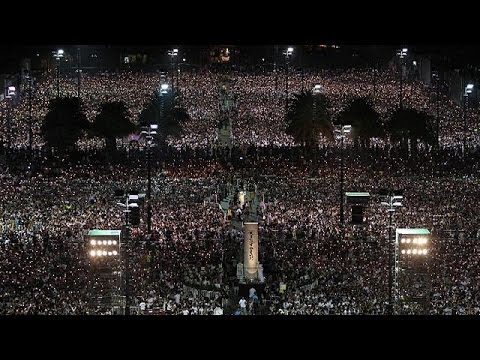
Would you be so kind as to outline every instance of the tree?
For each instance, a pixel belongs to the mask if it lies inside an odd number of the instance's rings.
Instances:
[[[287,115],[287,127],[286,132],[293,137],[295,141],[305,146],[309,145],[313,146],[318,143],[318,138],[320,134],[331,140],[333,139],[333,131],[329,109],[329,100],[322,94],[314,95],[312,91],[304,91],[295,95]]]
[[[89,123],[81,108],[81,103],[79,99],[75,97],[53,98],[49,103],[49,110],[44,119],[41,129],[42,136],[50,147],[54,148],[61,152],[72,149],[84,130],[88,130]]]
[[[122,101],[113,101],[111,102],[106,102],[101,105],[99,114],[96,117],[91,129],[93,134],[100,137],[105,138],[107,149],[112,152],[116,150],[116,138],[124,137],[132,133],[135,129],[135,125],[130,120],[130,115],[126,104]]]
[[[434,120],[432,116],[426,113],[413,109],[398,109],[391,114],[387,127],[390,134],[390,138],[392,142],[401,144],[404,148],[408,148],[408,141],[410,140],[412,149],[416,151],[418,141],[428,144],[433,145],[435,141]]]
[[[379,137],[383,136],[383,131],[379,113],[375,110],[371,101],[369,98],[361,97],[358,98],[354,98],[342,112],[337,116],[337,123],[340,125],[352,125],[352,131],[351,135],[356,141],[360,140],[365,147],[369,146],[369,140],[374,137]]]
[[[158,124],[157,135],[163,143],[168,136],[179,137],[183,132],[184,123],[189,119],[189,115],[183,107],[175,106],[171,92],[160,94],[156,91],[152,96],[139,117],[139,121],[140,125],[145,126],[152,124]]]

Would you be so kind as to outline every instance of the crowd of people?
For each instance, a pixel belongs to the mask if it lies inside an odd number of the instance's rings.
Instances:
[[[321,143],[315,156],[306,153],[285,133],[283,88],[274,75],[237,74],[233,86],[237,108],[232,120],[234,146],[231,150],[215,147],[218,107],[218,73],[183,73],[180,80],[180,100],[191,116],[184,135],[154,153],[152,184],[152,233],[147,232],[146,205],[142,205],[140,226],[131,228],[121,256],[103,263],[89,256],[87,242],[89,229],[123,229],[125,219],[114,195],[116,189],[136,189],[146,193],[147,186],[145,158],[142,149],[119,148],[119,159],[106,164],[100,140],[85,138],[79,141],[80,156],[75,159],[54,159],[44,148],[38,131],[49,99],[55,96],[55,80],[48,77],[37,84],[33,103],[35,142],[35,167],[13,172],[11,164],[3,163],[0,175],[0,214],[0,314],[111,314],[113,310],[99,300],[126,294],[123,280],[128,269],[130,304],[136,313],[212,315],[233,313],[239,305],[237,271],[243,245],[243,232],[233,226],[219,204],[241,190],[255,188],[259,204],[260,261],[264,266],[265,288],[260,296],[261,314],[383,314],[387,312],[388,286],[387,210],[381,205],[380,188],[404,189],[403,207],[394,213],[395,228],[417,227],[429,229],[432,233],[428,263],[431,285],[429,314],[479,314],[478,284],[480,279],[478,256],[480,210],[475,202],[479,195],[478,150],[459,151],[463,127],[459,124],[460,108],[445,98],[440,104],[442,149],[435,151],[426,148],[414,153],[387,147],[356,148],[349,142],[345,151],[345,191],[365,191],[371,194],[365,213],[365,226],[350,225],[350,206],[345,206],[346,225],[343,234],[339,218],[340,204],[340,151],[336,144]],[[139,114],[148,97],[159,85],[159,75],[140,73],[84,75],[82,79],[82,97],[87,117],[92,120],[101,102],[109,99],[124,100],[129,106],[133,118]],[[353,71],[339,73],[329,72],[290,77],[292,93],[319,82],[333,102],[335,112],[340,111],[352,95],[373,95],[373,73]],[[7,121],[2,123],[4,145],[11,134],[11,147],[25,148],[28,141],[20,134],[25,134],[28,103],[23,99],[16,105],[2,103],[0,111],[15,120],[7,131]],[[389,73],[376,75],[375,105],[382,115],[389,112],[398,98],[397,85]],[[430,112],[435,109],[426,86],[412,81],[406,87],[404,103]],[[76,94],[75,80],[61,78],[61,94]],[[245,209],[233,196],[228,209],[234,214]],[[11,154],[20,163],[27,162],[20,149]],[[477,114],[472,109],[470,122],[475,123]]]

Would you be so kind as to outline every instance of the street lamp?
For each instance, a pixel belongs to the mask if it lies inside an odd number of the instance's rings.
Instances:
[[[340,182],[340,212],[341,234],[341,238],[343,241],[344,235],[344,138],[350,134],[352,127],[351,125],[338,125],[335,130],[337,137],[341,139],[341,154],[340,177],[341,175]]]
[[[468,129],[467,124],[467,116],[468,102],[469,96],[472,92],[474,87],[474,85],[470,83],[468,83],[465,87],[463,101],[463,113],[464,131],[463,144],[464,152],[466,151],[466,147],[467,129]]]
[[[57,51],[53,51],[53,56],[57,61],[56,73],[57,91],[57,99],[60,95],[60,87],[59,83],[60,69],[61,60],[64,56],[64,50],[62,49],[58,49]]]
[[[141,135],[144,135],[147,141],[147,178],[148,183],[147,194],[147,230],[148,234],[151,234],[151,152],[150,148],[154,146],[153,141],[153,135],[157,135],[158,125],[156,124],[151,124],[147,127],[143,127],[144,130],[141,133]]]
[[[403,64],[404,60],[403,59],[407,56],[408,50],[407,48],[402,48],[397,52],[397,56],[399,56],[400,72],[400,98],[399,105],[401,109],[403,106]]]
[[[286,100],[285,104],[286,114],[288,113],[288,79],[289,61],[291,56],[292,56],[294,49],[293,47],[288,47],[283,53],[284,56],[285,54],[286,64],[286,79],[285,86]]]
[[[386,201],[382,201],[381,204],[386,207],[389,214],[389,222],[388,245],[388,283],[389,289],[388,312],[389,316],[394,314],[393,298],[394,286],[394,278],[393,274],[394,270],[394,243],[392,237],[392,230],[393,226],[392,224],[393,214],[397,208],[403,206],[401,202],[403,199],[403,190],[387,190],[383,189],[380,191],[380,195],[386,197]]]
[[[129,281],[129,256],[128,252],[129,236],[129,214],[133,208],[138,208],[138,203],[134,202],[138,200],[138,195],[131,195],[127,193],[126,196],[126,203],[118,202],[116,204],[124,208],[123,212],[125,213],[125,241],[124,247],[125,273],[125,315],[130,315],[130,304]]]

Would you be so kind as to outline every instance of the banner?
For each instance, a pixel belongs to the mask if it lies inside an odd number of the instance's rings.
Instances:
[[[258,278],[258,222],[252,222],[250,223],[244,223],[245,227],[244,255],[244,275],[246,279],[255,280]]]

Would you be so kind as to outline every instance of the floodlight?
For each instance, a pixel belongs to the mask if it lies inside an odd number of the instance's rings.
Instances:
[[[117,251],[113,250],[115,251],[112,252],[115,257],[117,255]]]
[[[96,240],[91,240],[90,243],[93,247],[94,246],[96,245]]]
[[[294,49],[293,47],[288,47],[287,51],[290,53],[293,53]]]
[[[95,250],[91,250],[90,252],[90,256],[95,257],[96,255],[96,251]]]
[[[64,50],[63,49],[59,49],[57,52],[58,55],[63,55],[64,54]]]
[[[393,206],[401,207],[403,205],[399,202],[395,202],[394,201]]]
[[[405,243],[405,239],[402,238],[401,241],[401,243]]]
[[[161,89],[163,90],[167,90],[168,88],[168,84],[161,84]]]
[[[473,84],[467,84],[466,89],[468,90],[472,90],[474,86]]]
[[[102,256],[102,251],[101,250],[97,250],[96,252],[97,256]]]
[[[105,249],[103,252],[104,257],[105,256],[107,255],[107,251]]]
[[[405,254],[406,252],[405,248],[404,250],[403,248],[401,251],[402,254]]]
[[[108,240],[107,244],[110,245],[112,245],[112,241],[110,240]]]
[[[417,253],[417,249],[413,249],[412,252],[415,256]]]
[[[409,248],[407,251],[408,256],[409,255],[411,254],[411,250]]]
[[[403,48],[402,51],[404,53],[408,52],[408,48]]]
[[[112,256],[112,252],[108,252],[108,256]]]
[[[150,127],[151,130],[157,130],[158,128],[158,124],[151,124]]]
[[[114,239],[112,242],[113,245],[116,245],[117,243],[116,239],[115,241]]]

